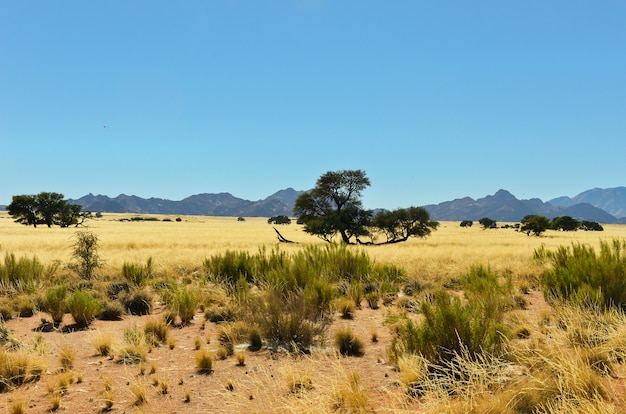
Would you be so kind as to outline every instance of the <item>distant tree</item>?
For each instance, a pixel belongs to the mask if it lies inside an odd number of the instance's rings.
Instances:
[[[10,216],[13,217],[15,222],[26,225],[31,225],[36,228],[38,222],[36,196],[32,195],[17,195],[12,197],[12,202],[7,206],[7,210]]]
[[[482,229],[492,229],[497,227],[497,222],[487,217],[485,217],[478,220],[479,224],[484,228]]]
[[[371,222],[371,226],[374,232],[378,232],[382,233],[386,236],[386,240],[385,244],[397,243],[406,241],[410,237],[418,237],[422,238],[427,236],[440,225],[438,222],[430,220],[430,216],[427,210],[422,207],[411,207],[407,209],[399,209],[392,211],[382,211],[377,214]]]
[[[471,227],[473,225],[473,221],[471,220],[462,220],[460,224],[461,227]]]
[[[35,227],[39,224],[43,224],[49,227],[53,225],[58,225],[62,227],[77,226],[84,223],[85,220],[91,217],[91,213],[86,212],[82,212],[82,206],[67,203],[63,198],[63,194],[51,192],[43,192],[36,195],[17,195],[12,197],[12,202],[7,208],[9,214],[13,217],[15,222],[26,225],[31,225]]]
[[[546,231],[550,226],[550,222],[548,218],[544,216],[538,215],[527,215],[521,220],[521,224],[520,231],[524,232],[528,235],[533,234],[537,236]]]
[[[47,227],[51,227],[55,222],[55,217],[59,215],[66,207],[67,203],[63,198],[63,194],[52,192],[41,192],[36,197],[36,206],[41,223],[46,225]]]
[[[577,230],[580,226],[580,222],[570,216],[563,216],[559,217],[555,217],[550,224],[550,229],[555,230],[569,231],[573,231]]]
[[[294,212],[300,223],[304,224],[304,231],[317,236],[330,243],[335,235],[339,234],[343,242],[347,244],[351,243],[352,238],[369,235],[367,227],[371,218],[371,211],[362,209],[361,192],[371,184],[364,171],[360,170],[344,170],[340,171],[330,171],[321,176],[317,181],[315,186],[311,191],[303,193],[295,200]]]
[[[602,231],[604,230],[602,226],[599,223],[592,221],[583,220],[581,223],[580,228],[581,229],[585,231]]]
[[[288,217],[284,215],[280,215],[278,216],[274,216],[269,218],[268,220],[268,224],[287,224],[285,225],[291,224],[291,219]]]

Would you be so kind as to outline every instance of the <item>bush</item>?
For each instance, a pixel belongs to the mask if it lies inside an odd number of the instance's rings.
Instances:
[[[140,289],[132,292],[124,298],[124,304],[127,312],[133,315],[147,315],[151,313],[152,300],[152,296],[146,289]]]
[[[98,317],[101,320],[113,321],[117,321],[121,320],[125,312],[123,305],[117,301],[113,301],[105,300],[102,306],[102,309]]]
[[[173,310],[180,319],[182,325],[188,324],[193,318],[196,312],[196,309],[200,300],[199,295],[195,291],[181,287],[175,293],[173,297],[172,306]]]
[[[307,351],[313,343],[314,339],[325,331],[330,321],[316,318],[316,309],[308,308],[303,292],[299,291],[285,293],[277,289],[271,289],[262,296],[257,304],[258,309],[250,310],[253,318],[252,324],[258,326],[262,335],[274,348],[282,346],[291,351]]]
[[[76,290],[70,297],[68,301],[68,308],[76,324],[83,327],[87,326],[100,314],[102,307],[99,301],[92,294],[87,291],[81,290]]]
[[[400,356],[407,354],[421,355],[434,364],[453,359],[456,354],[467,353],[471,358],[483,352],[492,353],[499,351],[503,343],[506,330],[500,322],[501,316],[494,317],[489,307],[482,301],[468,301],[467,305],[463,306],[459,297],[451,297],[445,290],[441,290],[436,293],[432,304],[428,301],[423,301],[421,308],[424,315],[424,322],[417,326],[410,318],[399,324],[399,335],[392,340],[389,354],[396,362]]]
[[[96,269],[103,266],[103,262],[101,261],[97,252],[98,244],[98,237],[94,233],[87,231],[79,231],[75,234],[76,240],[73,246],[73,251],[72,256],[74,261],[67,266],[74,271],[82,278],[88,280],[92,279],[95,275]]]
[[[61,323],[67,308],[66,300],[67,292],[67,287],[64,285],[60,285],[50,289],[45,293],[44,300],[44,305],[45,311],[50,314],[54,324],[57,326]]]
[[[615,307],[626,310],[626,242],[614,239],[611,245],[605,241],[600,241],[600,252],[596,253],[592,247],[580,244],[573,244],[569,247],[559,247],[555,252],[534,252],[535,257],[548,257],[552,263],[552,268],[545,271],[541,278],[546,298],[550,300],[557,299],[574,302],[583,305],[600,305],[606,308]]]
[[[364,355],[364,344],[362,340],[356,336],[352,329],[348,325],[338,329],[334,336],[334,341],[335,345],[338,349],[341,355],[346,356],[355,356],[360,357]]]

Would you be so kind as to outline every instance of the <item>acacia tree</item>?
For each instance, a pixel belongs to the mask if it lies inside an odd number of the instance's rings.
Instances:
[[[525,232],[528,236],[532,233],[537,236],[546,231],[550,226],[550,222],[548,218],[544,216],[538,215],[527,215],[521,220],[521,224],[520,231]]]
[[[7,206],[7,210],[10,216],[14,218],[16,223],[37,227],[38,221],[36,201],[36,197],[32,195],[17,195],[12,197],[12,202]]]
[[[297,199],[294,206],[294,213],[298,218],[298,222],[304,224],[304,231],[317,236],[329,242],[335,237],[339,233],[344,243],[351,243],[351,238],[369,235],[367,226],[372,215],[371,211],[362,209],[361,193],[366,187],[370,186],[370,182],[363,170],[342,170],[340,171],[330,171],[321,176],[312,190],[301,195]]]
[[[409,237],[426,237],[439,226],[438,222],[430,220],[430,216],[427,210],[422,207],[409,207],[411,208],[379,212],[374,218],[371,223],[374,231],[379,232],[385,235],[387,240],[383,244],[389,244],[407,241]]]
[[[36,195],[19,195],[13,196],[12,201],[7,207],[8,213],[13,217],[15,222],[36,227],[39,224],[44,224],[50,227],[53,225],[58,225],[62,227],[68,227],[72,225],[78,226],[91,216],[91,212],[82,212],[82,206],[68,203],[64,198],[63,194],[52,192],[42,192]]]

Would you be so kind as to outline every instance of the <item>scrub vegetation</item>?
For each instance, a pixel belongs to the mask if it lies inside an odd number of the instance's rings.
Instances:
[[[6,215],[0,215],[0,229],[8,236],[0,241],[0,302],[4,316],[0,328],[0,390],[9,402],[29,401],[26,412],[46,412],[50,410],[101,411],[116,409],[129,411],[380,412],[521,413],[622,412],[626,406],[621,383],[626,359],[626,255],[626,226],[607,225],[602,233],[547,231],[539,237],[528,237],[513,226],[487,231],[444,221],[430,237],[377,245],[330,243],[308,234],[303,225],[285,225],[280,234],[295,243],[278,243],[272,224],[262,218],[187,217],[180,221],[148,220],[120,221],[121,215],[102,215],[74,234],[74,228],[19,226]],[[31,303],[32,312],[20,313]]]

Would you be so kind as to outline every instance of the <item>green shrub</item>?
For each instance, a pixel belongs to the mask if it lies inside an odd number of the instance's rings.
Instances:
[[[470,301],[464,306],[458,296],[451,297],[444,289],[435,293],[433,304],[423,300],[421,308],[425,320],[417,326],[411,319],[406,319],[398,325],[399,335],[392,340],[389,354],[395,361],[400,356],[407,354],[421,355],[434,364],[453,359],[455,355],[466,353],[471,357],[484,352],[489,353],[494,353],[500,350],[504,341],[506,330],[500,322],[501,316],[494,316],[483,301]]]
[[[90,280],[95,277],[95,270],[103,266],[103,262],[101,261],[97,252],[98,246],[98,237],[94,233],[85,230],[76,232],[75,236],[76,238],[73,248],[72,256],[74,261],[69,264],[68,267],[79,275],[82,279]]]
[[[82,326],[87,326],[100,314],[102,307],[98,299],[93,296],[90,292],[83,290],[77,290],[70,295],[68,302],[68,309],[77,325]]]
[[[200,300],[198,293],[191,289],[187,289],[184,287],[180,287],[175,293],[173,297],[172,307],[173,312],[179,317],[182,325],[188,324],[193,318]]]
[[[573,244],[569,247],[559,247],[555,252],[536,252],[535,256],[548,257],[551,261],[552,267],[544,272],[542,276],[542,282],[546,298],[550,300],[556,299],[574,302],[583,305],[593,305],[599,304],[607,308],[614,307],[626,309],[626,242],[615,239],[611,244],[605,241],[600,241],[600,252],[596,253],[592,247],[580,244]]]
[[[364,355],[364,344],[362,340],[356,336],[353,330],[349,326],[345,326],[340,328],[335,332],[334,339],[334,344],[338,349],[341,355],[346,356],[355,356],[360,357]]]
[[[54,324],[57,326],[61,323],[64,315],[67,309],[66,296],[67,298],[67,287],[64,285],[60,285],[47,290],[44,297],[44,310],[50,314]]]
[[[327,328],[330,321],[324,318],[320,319],[316,318],[316,309],[308,308],[303,292],[299,290],[285,293],[277,289],[272,289],[265,292],[259,299],[256,309],[251,309],[249,313],[253,319],[252,324],[258,326],[263,337],[275,348],[282,346],[291,351],[305,351],[309,349],[317,336],[321,335]]]

